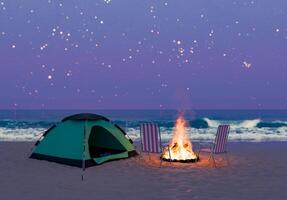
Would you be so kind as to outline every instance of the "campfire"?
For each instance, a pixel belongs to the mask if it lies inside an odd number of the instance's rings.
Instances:
[[[195,162],[199,160],[199,159],[195,154],[192,149],[192,144],[186,130],[187,123],[185,119],[181,116],[176,120],[175,129],[173,133],[173,136],[168,146],[164,148],[164,149],[163,153],[161,157],[164,161],[181,162]]]

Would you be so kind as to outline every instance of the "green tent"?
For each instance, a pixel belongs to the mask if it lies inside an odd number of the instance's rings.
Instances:
[[[49,128],[36,143],[33,152],[30,157],[36,159],[45,160],[81,167],[83,166],[88,167],[112,160],[117,159],[126,158],[137,155],[132,141],[127,136],[125,132],[118,126],[113,124],[106,118],[100,115],[85,113],[87,114],[77,114],[64,118],[60,123]]]

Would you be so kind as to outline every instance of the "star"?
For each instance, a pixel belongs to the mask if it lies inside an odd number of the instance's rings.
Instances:
[[[243,65],[245,68],[251,68],[252,64],[245,61],[244,60]]]

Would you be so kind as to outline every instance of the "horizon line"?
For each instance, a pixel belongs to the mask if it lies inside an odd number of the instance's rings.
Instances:
[[[80,110],[88,111],[86,110],[102,111],[112,111],[131,110],[136,110],[140,111],[144,110],[153,111],[186,111],[203,110],[207,110],[205,111],[212,110],[217,110],[236,111],[249,110],[266,111],[270,110],[275,111],[273,110],[280,111],[278,110],[285,111],[287,110],[287,108],[267,108],[261,109],[263,108],[258,109],[254,108],[253,109],[249,108],[241,108],[243,109],[236,108],[232,109],[226,108],[205,108],[185,109],[176,109],[174,108],[164,109],[146,108],[148,109],[140,108],[126,108],[114,109],[102,108],[98,109],[94,108],[52,108],[45,108],[47,109],[41,108],[30,108],[32,109],[26,108],[20,108],[16,109],[10,108],[0,108],[0,111],[45,111],[43,110],[50,111],[48,110],[55,111],[67,111],[76,110],[74,111]]]

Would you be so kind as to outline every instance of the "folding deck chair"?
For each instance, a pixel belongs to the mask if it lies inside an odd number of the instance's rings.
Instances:
[[[200,146],[198,154],[198,157],[201,152],[203,152],[210,153],[209,160],[209,162],[212,158],[215,168],[216,166],[215,157],[213,156],[220,154],[225,154],[225,158],[229,166],[229,160],[227,154],[227,148],[226,150],[227,143],[230,127],[229,125],[219,125],[217,131],[216,138],[215,136],[215,141],[212,143],[201,143],[199,144]]]
[[[141,151],[149,154],[152,153],[162,153],[163,149],[163,147],[161,143],[161,138],[160,129],[158,125],[154,123],[144,123],[140,125],[141,144]],[[162,159],[160,164],[161,165],[162,163]]]

